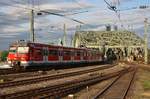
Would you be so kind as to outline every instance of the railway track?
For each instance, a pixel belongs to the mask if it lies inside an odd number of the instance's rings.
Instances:
[[[21,78],[25,78],[35,76],[41,76],[39,75],[54,73],[52,74],[56,73],[59,73],[64,71],[64,70],[68,71],[67,70],[73,71],[71,70],[76,70],[80,69],[81,70],[85,70],[87,67],[87,69],[90,68],[88,69],[95,67],[101,66],[102,67],[107,66],[108,68],[118,65],[116,64],[111,65],[107,64],[109,65],[94,65],[93,67],[91,66],[84,67],[80,68],[82,67],[78,68],[66,69],[61,69],[57,70],[53,69],[45,71],[39,70],[40,71],[27,72],[23,72],[8,74],[0,75],[0,78],[4,78],[11,79],[12,80],[18,78],[16,79]]]
[[[24,73],[28,72],[28,73],[32,72],[41,71],[48,71],[54,69],[64,69],[62,68],[58,68],[50,67],[46,67],[42,66],[45,68],[29,68],[25,70],[23,69],[7,68],[0,68],[0,75],[6,75],[10,74],[11,76],[11,74]],[[88,64],[86,65],[91,66],[91,65],[94,66],[98,64],[96,64]],[[103,63],[107,65],[109,64],[105,63]],[[86,66],[84,65],[82,66],[80,67],[82,67]],[[62,66],[57,66],[60,67]],[[66,68],[67,68],[67,67],[66,66]]]
[[[62,69],[67,68],[69,67],[65,66],[62,68],[61,67],[63,66],[57,66],[57,68],[54,66],[50,67],[46,66],[41,66],[41,68],[34,68],[36,67],[24,69],[22,68],[18,69],[20,68],[0,68],[0,75],[4,75],[13,74],[20,73],[33,72],[43,70],[41,71],[46,71],[54,69]],[[83,67],[88,65],[89,66],[94,66],[100,64],[104,64],[108,65],[106,62],[104,63],[97,63],[93,64],[95,63],[89,64],[91,63],[87,64],[83,64],[80,66],[77,67]],[[75,67],[74,65],[73,69]]]
[[[129,72],[125,74],[122,74],[120,75],[109,84],[103,89],[98,92],[92,99],[124,99],[128,98],[126,97],[129,91],[131,86],[134,81],[134,78],[136,73],[136,69],[133,69],[135,70]]]
[[[4,69],[0,69],[0,75],[7,74],[14,73],[14,69],[10,68],[6,68]]]
[[[66,81],[60,84],[55,84],[40,88],[33,89],[29,90],[26,90],[14,93],[9,94],[5,94],[1,95],[0,96],[1,99],[21,99],[19,98],[25,99],[32,98],[39,99],[44,98],[42,99],[49,98],[53,98],[62,97],[70,93],[76,92],[77,91],[81,89],[86,87],[86,86],[94,84],[107,79],[120,75],[120,73],[123,74],[134,69],[130,68],[126,68],[126,69],[108,74],[104,75],[98,74],[91,75],[87,75],[87,77],[83,77],[79,79],[77,79]]]
[[[32,84],[36,82],[38,82],[50,80],[63,78],[77,75],[80,75],[96,71],[109,68],[115,66],[113,65],[107,65],[109,66],[105,66],[93,68],[91,69],[92,68],[88,69],[75,71],[71,71],[64,73],[57,74],[51,75],[45,75],[34,77],[21,80],[11,81],[3,83],[0,84],[0,88],[10,87],[17,86],[21,85]]]
[[[37,69],[23,70],[19,70],[12,68],[1,68],[0,71],[0,75],[5,75],[12,74],[23,73],[30,72],[39,71]],[[49,70],[51,69],[46,69]]]

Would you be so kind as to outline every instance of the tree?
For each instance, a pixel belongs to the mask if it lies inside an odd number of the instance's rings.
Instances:
[[[1,61],[6,61],[7,60],[8,52],[9,51],[2,51],[1,54]]]
[[[0,60],[1,62],[1,57],[2,51],[0,51]]]

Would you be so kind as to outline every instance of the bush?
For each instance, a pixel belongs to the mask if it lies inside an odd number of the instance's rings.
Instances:
[[[145,90],[150,90],[150,81],[146,80],[143,82],[144,91]]]
[[[7,60],[8,52],[9,51],[2,51],[1,54],[1,61],[6,61]]]

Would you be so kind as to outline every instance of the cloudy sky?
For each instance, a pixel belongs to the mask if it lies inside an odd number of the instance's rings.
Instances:
[[[150,4],[150,0],[0,0],[0,50],[7,50],[11,42],[22,39],[29,40],[30,38],[30,13],[31,9],[34,9],[35,15],[34,13],[35,21],[35,30],[36,42],[52,43],[50,42],[58,43],[62,37],[63,35],[63,25],[66,24],[68,37],[68,42],[70,42],[69,39],[73,36],[77,26],[81,25],[81,29],[84,30],[104,30],[106,24],[116,25],[121,29],[126,29],[137,32],[137,34],[143,37],[144,27],[144,18],[150,18],[150,7],[149,9]],[[42,15],[38,15],[36,14],[40,11],[45,11],[57,14],[63,15],[65,17],[62,17],[45,13],[42,13]],[[111,6],[115,6],[118,11],[115,13],[114,11],[110,10],[106,2],[108,2]],[[74,19],[84,23],[84,24],[79,23],[72,20],[73,19]],[[147,8],[145,9],[141,9],[140,6],[147,6]]]

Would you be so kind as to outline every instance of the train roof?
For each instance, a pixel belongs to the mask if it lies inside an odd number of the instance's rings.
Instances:
[[[93,49],[84,47],[79,48],[71,47],[61,46],[57,45],[53,45],[41,43],[36,43],[38,42],[34,43],[29,41],[22,40],[21,40],[11,43],[10,47],[14,47],[25,46],[23,47],[28,46],[49,46],[57,48],[71,49],[84,50],[82,49],[89,50],[95,50],[97,49]]]
[[[31,44],[35,45],[44,46],[49,46],[57,48],[72,49],[83,50],[85,49],[86,50],[92,50],[94,49],[83,47],[81,48],[69,47],[56,45],[45,44],[41,43],[27,43],[29,44],[33,45]],[[95,50],[96,50],[96,49],[95,48]]]

